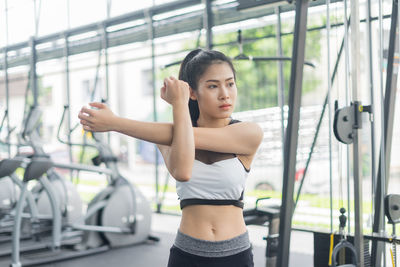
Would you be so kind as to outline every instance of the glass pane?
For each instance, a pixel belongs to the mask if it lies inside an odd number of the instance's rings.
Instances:
[[[107,8],[106,1],[90,0],[80,1],[82,0],[70,0],[70,4],[71,28],[72,28],[84,25],[103,20],[107,17]]]
[[[9,40],[9,44],[17,43],[28,40],[31,35],[32,37],[35,33],[34,10],[34,2],[30,0],[16,0],[14,1],[8,1],[8,24]]]
[[[42,1],[41,5],[39,27],[38,34],[39,36],[62,31],[68,28],[68,22],[67,13],[68,15],[67,0],[53,0],[51,1]],[[87,12],[88,15],[92,12]],[[86,2],[85,0],[81,2]]]
[[[128,13],[134,11],[146,8],[152,6],[152,1],[133,1],[117,0],[113,0],[111,4],[110,16],[113,17]]]

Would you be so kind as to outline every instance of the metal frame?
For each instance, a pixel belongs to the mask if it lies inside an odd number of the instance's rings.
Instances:
[[[120,25],[124,23],[145,19],[145,10],[141,10],[104,20],[104,21],[74,28],[65,31],[36,38],[36,44],[51,43],[51,47],[47,48],[39,48],[37,51],[37,62],[52,59],[64,57],[64,43],[57,43],[66,35],[70,37],[85,33],[99,30],[99,25],[103,25],[107,29],[108,41],[108,48],[128,44],[135,42],[142,42],[148,40],[148,25],[140,25],[113,31],[108,31],[108,27]],[[195,31],[203,28],[203,22],[204,12],[200,10],[195,12],[190,13],[155,21],[154,26],[154,38],[162,37],[185,32]],[[217,26],[275,14],[275,7],[255,9],[250,12],[238,11],[235,3],[230,3],[213,6],[213,26]],[[101,35],[73,41],[70,41],[70,56],[93,51],[99,50],[101,46]],[[6,48],[9,51],[15,51],[17,55],[9,58],[9,68],[29,64],[29,54],[19,51],[30,46],[28,41],[19,43],[0,48],[0,53],[3,53]],[[201,0],[180,0],[177,1],[153,7],[148,9],[153,16],[195,5],[201,4]],[[281,13],[293,11],[293,5],[286,5],[281,7]],[[325,4],[324,0],[315,0],[309,6],[316,6]],[[5,68],[0,61],[0,69]],[[340,0],[335,0],[331,2],[336,2]]]
[[[34,37],[31,37],[29,44],[30,44],[30,78],[29,76],[30,81],[30,85],[33,97],[33,105],[35,108],[38,104],[38,96],[39,92],[38,91],[37,74],[36,69],[37,57],[36,42]]]
[[[317,124],[316,130],[310,150],[310,151],[304,170],[303,177],[300,182],[297,192],[294,208],[293,212],[294,212],[297,206],[301,193],[302,188],[304,183],[309,166],[317,141],[322,124],[322,123],[328,102],[328,91],[327,93],[324,102],[322,105],[322,109],[321,114],[319,120]],[[343,53],[344,45],[345,40],[343,39],[340,47],[332,75],[330,79],[331,79],[331,83],[333,84],[334,80],[335,80],[338,68],[342,53]]]
[[[384,225],[382,225],[382,217],[384,216],[383,203],[383,198],[386,191],[387,193],[389,179],[384,179],[382,176],[382,168],[384,168],[387,175],[389,172],[391,149],[393,133],[394,115],[396,95],[396,89],[398,74],[398,66],[394,67],[394,56],[399,50],[399,40],[396,36],[396,32],[398,27],[398,12],[397,1],[393,0],[392,15],[388,53],[386,82],[385,95],[383,106],[384,106],[384,129],[382,129],[384,134],[382,142],[384,145],[383,152],[384,150],[385,164],[387,166],[382,167],[382,152],[379,156],[379,162],[376,183],[376,189],[374,202],[375,206],[373,228],[373,232],[379,232],[384,229]],[[372,261],[375,266],[379,266],[384,249],[383,244],[375,241],[372,242]]]
[[[281,115],[281,128],[282,148],[282,160],[284,160],[284,147],[285,137],[284,116],[285,92],[284,79],[283,68],[283,64],[282,60],[277,62],[278,66],[278,85],[277,87],[279,91],[277,95],[278,95],[278,102],[280,107]],[[276,34],[278,45],[277,57],[283,57],[282,39],[281,32],[281,8],[277,6],[276,10],[277,20]]]
[[[286,133],[285,146],[284,144],[285,155],[282,194],[282,202],[280,214],[279,239],[277,266],[286,267],[289,265],[289,251],[293,209],[294,205],[293,198],[294,186],[296,167],[296,160],[300,111],[302,84],[305,50],[306,31],[307,27],[308,4],[308,0],[298,0],[296,3],[296,11],[294,31],[290,86],[289,91],[289,102],[288,123]]]
[[[153,121],[158,121],[157,113],[156,96],[156,77],[155,54],[155,45],[154,41],[155,35],[155,31],[152,11],[150,9],[145,11],[146,20],[148,25],[148,38],[151,42],[150,48],[151,50],[151,65],[152,81],[153,103]],[[158,166],[159,158],[158,149],[156,144],[154,144],[155,158],[155,165],[154,163],[155,169],[155,192],[156,212],[159,213],[161,212],[161,205],[159,197],[159,171]]]
[[[354,191],[354,224],[355,228],[354,239],[354,243],[358,258],[357,266],[364,266],[364,256],[363,252],[364,248],[363,233],[363,220],[362,216],[363,212],[362,191],[362,180],[361,173],[362,173],[360,161],[361,157],[361,150],[359,146],[359,130],[361,127],[361,123],[356,118],[352,133],[353,137],[353,169]],[[359,23],[350,23],[350,28],[352,33],[351,36],[351,78],[352,100],[354,104],[354,107],[358,108],[362,104],[358,101],[360,97],[358,85],[359,85],[360,66],[359,53],[360,44],[359,35]],[[353,0],[350,2],[351,12],[351,17],[354,22],[359,22],[359,0]],[[353,114],[357,114],[357,109]]]
[[[213,48],[213,35],[212,33],[213,21],[212,5],[211,1],[213,0],[203,0],[204,6],[205,4],[203,22],[204,23],[203,27],[206,31],[206,48],[210,50]]]
[[[66,96],[66,106],[70,106],[71,97],[70,96],[70,78],[69,57],[69,40],[67,35],[64,36],[65,42],[64,52],[65,56],[65,76]],[[67,128],[69,134],[71,131],[71,114],[70,109],[68,109],[67,118]],[[72,145],[68,145],[68,149],[69,159],[72,164],[73,161]],[[72,142],[70,133],[67,137],[68,139],[68,143]],[[73,173],[71,169],[70,173],[70,177],[72,180]]]
[[[366,42],[368,54],[368,62],[369,66],[368,70],[369,82],[371,105],[371,113],[375,119],[375,104],[373,72],[372,42],[371,21],[371,0],[367,0],[366,11],[367,16],[366,20],[367,26],[367,34],[368,42]],[[375,138],[375,120],[370,120],[371,126],[371,178],[372,186],[371,190],[372,200],[372,208],[374,211],[374,201],[376,181],[376,160],[375,143],[376,145]]]
[[[276,7],[261,7],[251,12],[239,12],[236,6],[230,3],[212,7],[212,0],[180,0],[147,9],[150,19],[146,24],[114,31],[108,31],[108,27],[146,18],[146,10],[140,10],[102,21],[103,34],[98,36],[69,42],[69,37],[88,32],[100,30],[98,22],[42,37],[32,38],[28,41],[0,48],[0,52],[4,54],[0,69],[5,70],[6,95],[8,100],[8,68],[31,64],[30,81],[36,107],[38,99],[38,90],[36,68],[36,62],[57,58],[66,57],[67,87],[69,91],[69,74],[68,56],[103,49],[106,57],[106,76],[107,100],[108,98],[108,69],[107,48],[137,42],[152,40],[152,63],[153,77],[155,77],[155,62],[154,39],[164,36],[207,28],[207,48],[211,49],[213,45],[211,27],[274,14],[276,11]],[[280,225],[279,249],[278,262],[280,266],[288,266],[290,241],[291,221],[294,209],[293,201],[294,179],[299,121],[300,100],[302,85],[302,75],[304,59],[304,48],[307,29],[307,18],[308,6],[324,5],[326,1],[318,0],[310,3],[306,0],[298,0],[296,4],[296,21],[294,33],[293,54],[289,98],[289,112],[288,125],[284,148],[284,176]],[[393,70],[393,61],[394,51],[398,49],[398,39],[394,36],[397,24],[397,2],[393,0],[392,22],[390,40],[384,118],[385,118],[384,155],[387,159],[384,168],[387,172],[390,161],[390,153],[393,130],[394,104],[396,94],[395,85],[397,81],[397,71]],[[151,18],[155,15],[162,14],[173,10],[201,4],[205,4],[205,10],[168,18],[156,21]],[[378,173],[375,200],[375,212],[374,233],[380,229],[379,222],[376,218],[380,218],[384,215],[381,207],[382,191],[381,178]],[[294,10],[293,5],[286,5],[278,8],[278,14]],[[50,48],[41,48],[37,49],[36,45],[51,42],[55,45]],[[30,53],[24,53],[20,51],[30,47]],[[8,56],[8,52],[17,52],[15,56]],[[61,39],[66,41],[62,44],[56,44]],[[271,3],[278,3],[278,0],[272,0]],[[276,36],[282,37],[280,31]],[[388,180],[384,182],[387,188]],[[370,16],[366,22],[370,23]],[[375,251],[379,258],[380,253]],[[379,170],[383,167],[379,164]]]

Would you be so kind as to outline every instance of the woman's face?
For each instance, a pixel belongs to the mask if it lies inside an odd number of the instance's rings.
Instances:
[[[196,91],[192,91],[191,95],[191,99],[198,101],[200,116],[209,119],[222,119],[230,117],[234,109],[237,95],[237,90],[233,72],[229,64],[225,62],[218,62],[209,66],[205,72],[200,78],[198,82],[198,87]]]

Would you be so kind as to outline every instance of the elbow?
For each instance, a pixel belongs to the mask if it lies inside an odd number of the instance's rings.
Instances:
[[[262,129],[259,125],[256,125],[256,129],[254,137],[254,145],[256,148],[257,149],[263,140],[264,136],[264,133]]]
[[[171,169],[172,172],[170,172],[171,174],[177,181],[182,182],[188,182],[191,178],[192,174],[192,170],[193,166],[194,157],[193,155],[193,160],[183,160],[181,159],[176,162],[180,162],[178,164],[174,164]]]
[[[190,180],[191,176],[191,172],[185,171],[177,171],[179,170],[175,171],[174,172],[172,175],[177,181],[182,182],[188,182]]]

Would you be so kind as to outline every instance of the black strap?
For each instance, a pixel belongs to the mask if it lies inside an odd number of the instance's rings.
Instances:
[[[244,190],[243,190],[239,199],[239,200],[243,200],[244,198]]]
[[[240,120],[232,119],[232,117],[228,125],[232,125],[231,124],[242,122]],[[194,122],[193,126],[196,127],[198,127],[197,122],[198,121],[194,121]]]
[[[244,205],[244,204],[242,201],[238,200],[230,200],[224,199],[220,200],[214,199],[185,199],[180,201],[180,205],[181,209],[182,209],[187,206],[194,205],[232,205],[243,209]]]
[[[232,119],[231,120],[229,123],[229,125],[241,122],[240,120]]]
[[[220,200],[212,199],[185,199],[180,201],[180,208],[182,209],[187,206],[194,205],[232,205],[243,209],[244,205],[244,203],[240,200],[243,200],[244,191],[242,191],[242,193],[239,199],[238,200],[232,199],[224,199]],[[228,125],[241,122],[241,121],[233,119],[232,118]],[[195,127],[197,127],[197,122],[195,122]],[[245,170],[247,171],[246,167]]]

